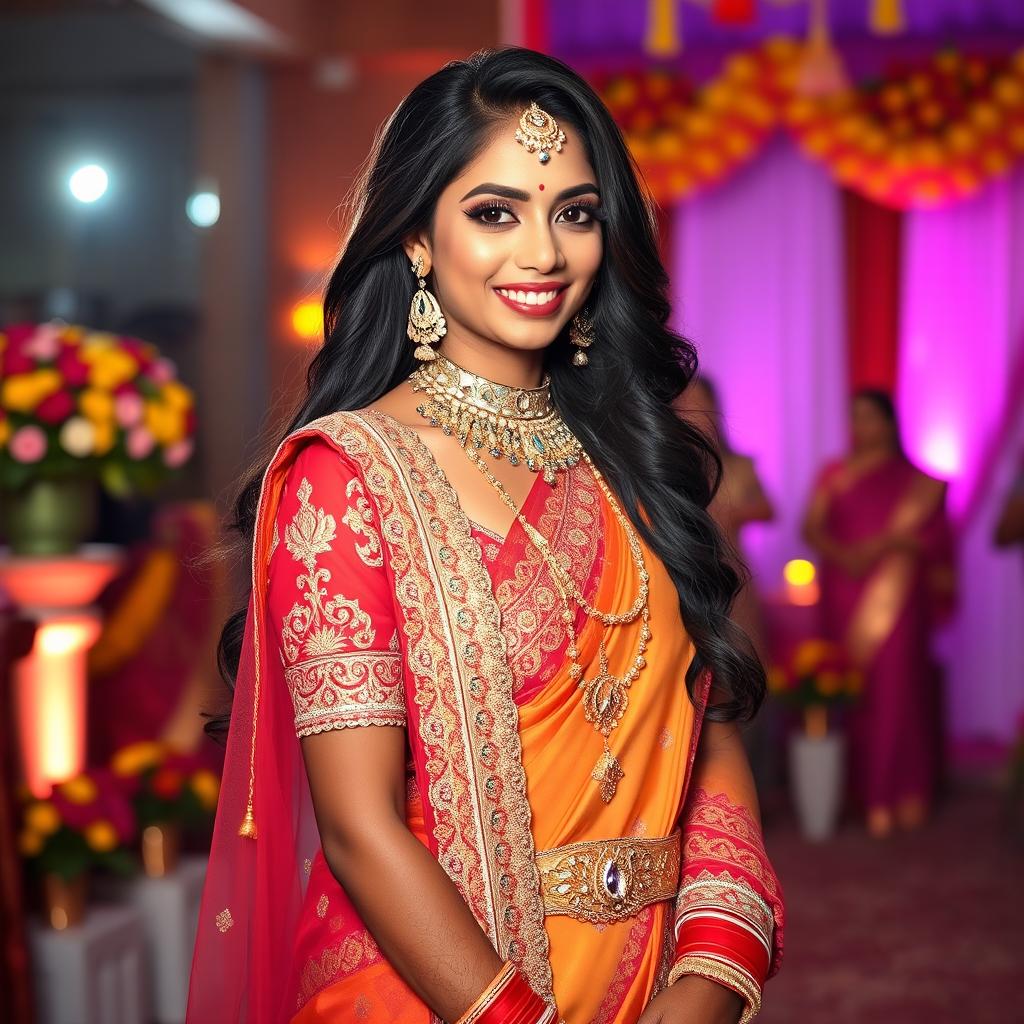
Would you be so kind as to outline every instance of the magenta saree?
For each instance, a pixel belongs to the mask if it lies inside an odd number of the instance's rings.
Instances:
[[[852,792],[867,808],[891,808],[906,800],[930,800],[938,767],[938,678],[929,649],[930,631],[951,581],[949,536],[944,510],[945,487],[898,456],[857,474],[841,463],[826,468],[817,487],[826,494],[827,509],[824,527],[832,541],[846,547],[868,542],[885,533],[897,533],[909,542],[884,554],[863,576],[855,576],[827,558],[821,572],[823,626],[829,639],[841,644],[854,664],[864,673],[864,696],[850,718]]]

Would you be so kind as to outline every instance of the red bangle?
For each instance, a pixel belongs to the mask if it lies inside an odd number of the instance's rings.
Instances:
[[[675,961],[687,955],[706,953],[731,962],[748,974],[760,988],[764,986],[770,964],[770,954],[760,940],[745,927],[726,918],[697,915],[685,920],[681,926],[677,943]]]
[[[532,989],[511,963],[506,963],[488,986],[458,1020],[455,1024],[545,1024],[555,1018],[555,1011],[539,996]]]

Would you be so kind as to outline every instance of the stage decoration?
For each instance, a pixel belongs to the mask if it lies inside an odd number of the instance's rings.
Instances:
[[[85,888],[88,872],[97,868],[126,876],[135,870],[135,861],[128,849],[136,834],[135,816],[122,788],[110,773],[102,770],[90,770],[64,782],[54,788],[48,799],[34,799],[24,791],[19,849],[29,868],[40,884],[46,918],[50,925],[60,930],[79,922],[85,908]]]
[[[897,209],[928,208],[965,200],[1024,158],[1024,48],[1008,56],[972,55],[945,48],[923,64],[895,67],[884,77],[825,95],[806,95],[808,48],[792,39],[777,38],[728,58],[719,76],[697,88],[684,76],[664,67],[593,75],[596,84],[620,126],[656,200],[665,204],[684,200],[721,182],[752,159],[777,131],[787,130],[807,156],[824,164],[838,182],[879,204]]]
[[[15,325],[0,332],[0,488],[5,494],[7,534],[17,554],[60,554],[73,550],[92,527],[94,486],[97,480],[115,495],[149,491],[191,458],[195,429],[193,393],[177,380],[175,367],[147,342],[57,322]]]
[[[149,877],[164,877],[176,868],[182,832],[210,824],[216,808],[220,784],[219,778],[196,756],[179,753],[164,744],[154,741],[142,741],[122,748],[111,759],[110,768],[132,802],[142,839],[141,853],[144,870]]]
[[[875,33],[881,35],[893,35],[901,33],[906,30],[906,19],[903,7],[903,0],[872,0],[869,21],[870,28]]]

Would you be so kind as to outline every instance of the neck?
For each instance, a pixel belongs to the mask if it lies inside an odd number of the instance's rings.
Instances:
[[[497,384],[515,388],[531,389],[539,387],[543,380],[543,351],[524,351],[482,341],[453,338],[449,335],[437,349],[439,353],[461,368]]]

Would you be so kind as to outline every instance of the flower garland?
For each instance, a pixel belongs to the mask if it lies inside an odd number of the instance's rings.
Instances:
[[[719,182],[752,159],[773,133],[785,128],[808,156],[822,162],[839,182],[877,202],[899,209],[937,206],[965,199],[1008,170],[1024,156],[1024,47],[1010,56],[970,56],[945,48],[921,66],[897,68],[884,77],[823,97],[805,97],[797,91],[804,47],[793,39],[779,38],[728,58],[719,77],[697,89],[682,76],[658,69],[597,76],[595,84],[621,127],[656,199],[665,203],[685,199]]]

